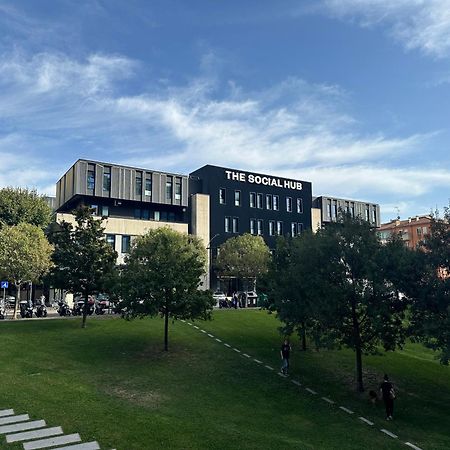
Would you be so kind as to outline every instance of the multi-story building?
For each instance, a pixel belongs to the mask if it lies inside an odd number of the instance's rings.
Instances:
[[[211,269],[211,262],[221,244],[231,237],[246,233],[262,236],[270,248],[274,248],[277,236],[297,236],[305,230],[315,229],[335,219],[340,210],[364,217],[376,226],[379,224],[379,205],[325,197],[312,198],[312,186],[310,182],[207,165],[196,170],[189,175],[182,175],[80,159],[58,180],[56,188],[56,221],[73,221],[72,211],[81,204],[91,206],[95,214],[104,218],[106,239],[118,253],[118,264],[122,263],[134,237],[161,226],[168,226],[177,231],[199,236],[207,249],[210,269],[204,283],[204,287],[217,289],[221,285]]]
[[[314,228],[324,226],[328,223],[335,222],[340,213],[349,214],[353,217],[360,217],[370,223],[373,227],[378,228],[380,225],[380,208],[379,204],[365,202],[326,196],[313,197],[313,208],[320,210],[317,212],[313,211],[314,223]]]
[[[378,233],[382,243],[387,243],[394,233],[399,234],[403,240],[406,246],[412,249],[416,248],[420,242],[424,239],[427,234],[431,232],[431,226],[432,218],[428,215],[421,216],[418,216],[404,220],[396,219],[384,224],[379,227]]]
[[[91,206],[95,214],[106,218],[104,223],[106,238],[119,255],[118,263],[122,263],[124,256],[129,250],[130,244],[134,236],[145,234],[148,230],[163,226],[167,226],[180,232],[188,233],[188,176],[154,171],[80,159],[63,175],[56,185],[56,220],[73,222],[72,211],[82,204]]]

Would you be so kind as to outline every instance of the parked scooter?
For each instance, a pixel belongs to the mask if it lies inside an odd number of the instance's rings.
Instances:
[[[35,313],[36,317],[42,318],[47,317],[47,309],[45,305],[46,304],[40,304],[36,306],[36,308]]]
[[[62,317],[67,316],[71,316],[72,313],[71,310],[66,302],[62,301],[58,302],[58,307],[57,311],[60,316]]]
[[[33,309],[29,302],[26,300],[21,300],[19,303],[20,312],[20,316],[23,318],[32,318],[33,314]]]
[[[82,315],[84,306],[84,300],[80,299],[78,301],[74,302],[74,307],[73,305],[72,313],[74,316],[81,315]]]
[[[100,298],[102,299],[97,299],[95,307],[95,314],[100,315],[106,314],[104,313],[107,312],[110,306],[110,304],[109,300],[105,298]]]

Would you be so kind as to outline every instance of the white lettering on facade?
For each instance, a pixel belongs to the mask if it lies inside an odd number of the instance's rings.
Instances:
[[[242,182],[247,182],[253,184],[260,184],[268,186],[272,186],[282,188],[296,190],[302,190],[303,188],[302,183],[297,181],[289,180],[285,180],[278,178],[274,178],[267,176],[263,176],[251,174],[247,174],[243,172],[237,172],[229,170],[225,170],[226,178],[230,180]]]

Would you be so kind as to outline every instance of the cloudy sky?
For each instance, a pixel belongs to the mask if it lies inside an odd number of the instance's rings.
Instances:
[[[383,220],[425,213],[448,204],[450,193],[450,0],[270,0],[177,1],[169,0],[0,0],[0,186],[28,186],[53,195],[55,182],[76,159],[85,158],[184,173],[208,163],[313,181],[313,195],[332,195],[381,203]]]

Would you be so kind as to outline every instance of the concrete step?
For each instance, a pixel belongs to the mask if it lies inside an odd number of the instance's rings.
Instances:
[[[0,417],[11,416],[9,415],[14,415],[14,410],[12,409],[7,409],[3,410],[0,410]]]
[[[54,427],[52,428],[47,428],[30,431],[23,432],[12,434],[6,435],[6,442],[9,443],[28,440],[49,437],[63,434],[62,427]]]
[[[75,445],[60,447],[52,449],[53,450],[100,450],[100,447],[98,443],[94,441],[95,442],[84,443]]]
[[[9,425],[5,425],[0,427],[0,434],[6,434],[23,431],[35,429],[40,428],[42,428],[46,426],[46,422],[43,420],[37,420],[35,421],[26,422],[15,424]]]
[[[79,434],[73,434],[69,435],[65,435],[56,437],[52,437],[47,439],[43,439],[27,442],[23,444],[24,450],[32,450],[46,448],[79,442],[81,442],[81,438],[80,438]]]
[[[2,418],[0,418],[0,426],[9,424],[27,421],[29,420],[29,418],[28,414],[24,414],[20,415],[15,415]]]

